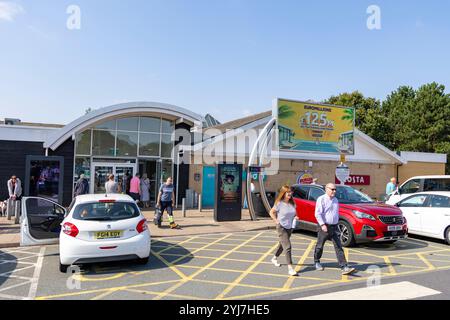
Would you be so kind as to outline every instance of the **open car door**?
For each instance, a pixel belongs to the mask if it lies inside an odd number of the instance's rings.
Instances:
[[[57,203],[48,199],[37,197],[23,197],[21,209],[22,210],[21,229],[21,246],[27,246],[47,244],[54,244],[58,243],[61,229],[61,224],[66,215],[66,209]]]

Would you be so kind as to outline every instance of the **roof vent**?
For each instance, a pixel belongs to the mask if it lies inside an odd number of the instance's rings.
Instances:
[[[21,120],[19,119],[5,118],[5,125],[17,125],[21,123]]]

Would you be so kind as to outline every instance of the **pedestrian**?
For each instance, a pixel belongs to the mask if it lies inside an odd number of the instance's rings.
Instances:
[[[121,185],[122,193],[127,194],[129,194],[130,186],[130,172],[127,170],[124,176],[123,176]]]
[[[386,189],[386,195],[389,195],[394,192],[397,188],[397,182],[395,177],[392,177],[388,183],[387,182]]]
[[[138,173],[136,173],[135,177],[132,178],[130,182],[129,196],[130,195],[137,203],[140,199],[141,192],[140,183],[140,174]]]
[[[108,176],[108,180],[105,184],[106,195],[107,194],[117,194],[118,192],[118,185],[115,181],[115,177],[113,173]]]
[[[8,180],[7,184],[9,195],[9,200],[7,206],[7,212],[8,220],[10,216],[14,214],[15,218],[15,223],[19,223],[20,209],[20,201],[22,197],[22,187],[21,180],[15,175],[13,175],[10,180]]]
[[[292,228],[294,220],[296,216],[296,209],[292,194],[292,189],[288,186],[283,186],[280,191],[274,205],[269,214],[276,224],[276,228],[279,239],[279,246],[274,256],[271,261],[275,266],[280,267],[280,265],[277,260],[284,250],[288,266],[288,274],[292,276],[296,276],[298,275],[293,266],[292,257],[292,247],[290,239],[293,230]]]
[[[80,195],[84,195],[89,193],[89,184],[85,176],[85,174],[80,174],[79,180],[77,182],[74,188],[74,197],[76,197]]]
[[[179,225],[175,223],[173,215],[173,207],[175,202],[174,199],[174,188],[173,181],[170,176],[166,181],[166,183],[162,184],[159,190],[157,201],[157,213],[153,223],[159,227],[161,227],[162,219],[165,210],[167,210],[169,223],[171,229],[178,229]]]
[[[150,195],[149,189],[150,187],[150,181],[148,178],[146,173],[144,173],[142,178],[141,181],[141,200],[144,206],[144,208],[148,208],[149,207]]]
[[[320,262],[323,252],[324,245],[327,240],[332,240],[333,242],[337,258],[342,271],[342,275],[352,274],[356,269],[348,266],[340,239],[340,233],[338,228],[339,218],[339,202],[335,196],[336,192],[336,187],[333,183],[326,184],[326,193],[318,198],[316,203],[315,216],[319,224],[318,237],[317,243],[315,249],[314,255],[315,269],[322,272],[324,269]]]

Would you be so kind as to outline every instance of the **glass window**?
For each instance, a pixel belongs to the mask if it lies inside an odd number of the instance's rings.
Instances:
[[[77,220],[107,221],[124,220],[139,217],[140,213],[138,208],[137,208],[136,204],[129,202],[111,202],[109,203],[87,203],[79,205],[74,209],[73,218]]]
[[[309,200],[312,201],[317,201],[317,199],[325,193],[322,189],[316,188],[311,188],[311,190],[309,196]]]
[[[174,126],[172,121],[164,120],[162,120],[162,133],[165,133],[172,134],[174,130]]]
[[[423,191],[450,191],[450,179],[425,179],[424,182],[424,187]]]
[[[173,144],[171,135],[167,135],[163,134],[162,136],[161,143],[161,157],[171,158],[172,156],[172,154]]]
[[[128,118],[120,119],[117,120],[117,130],[132,131],[138,132],[139,117],[132,117],[132,118]]]
[[[419,191],[420,187],[420,181],[419,179],[415,179],[408,182],[399,189],[400,193],[401,194],[407,193],[405,194],[415,193]]]
[[[429,207],[440,208],[450,208],[450,198],[445,196],[435,195],[431,195],[431,197]]]
[[[139,133],[122,132],[118,131],[117,136],[117,146],[116,155],[119,156],[137,156],[138,134]]]
[[[302,199],[307,199],[308,191],[309,191],[309,187],[302,186],[300,187],[296,187],[294,190],[293,195],[295,198]]]
[[[427,199],[427,196],[425,195],[417,195],[408,198],[402,201],[397,205],[400,207],[424,207],[424,205]]]
[[[343,186],[337,186],[336,194],[336,198],[342,203],[347,204],[366,203],[370,203],[375,202],[370,197],[363,193],[351,187]]]
[[[140,131],[143,132],[149,132],[160,133],[161,129],[161,119],[157,118],[145,117],[141,117],[140,124]]]
[[[80,174],[85,174],[85,177],[89,182],[90,178],[90,173],[91,167],[90,158],[82,157],[76,157],[75,162],[75,170],[74,183],[76,183],[79,179]]]
[[[116,130],[116,120],[112,120],[100,124],[94,127],[95,129],[110,130]]]
[[[93,133],[93,146],[92,151],[93,155],[114,156],[115,156],[115,132],[113,131],[104,131],[94,130]]]
[[[139,154],[142,156],[158,156],[159,158],[160,152],[160,134],[145,133],[141,133],[140,135],[139,148]]]
[[[76,135],[76,154],[83,155],[90,155],[91,153],[91,130],[87,130],[83,132]]]
[[[173,177],[172,166],[172,161],[170,160],[162,160],[161,171],[162,183],[165,183],[168,177]]]

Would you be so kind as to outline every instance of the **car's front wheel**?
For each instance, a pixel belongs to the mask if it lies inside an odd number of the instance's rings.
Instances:
[[[450,225],[446,230],[445,235],[445,239],[447,244],[450,245]]]
[[[350,224],[345,221],[339,221],[338,227],[340,234],[340,239],[343,247],[350,247],[354,246],[355,242],[355,240],[352,228],[351,228]]]
[[[60,272],[65,273],[67,273],[67,271],[69,267],[69,265],[61,264],[60,262],[59,267]]]
[[[137,259],[137,263],[140,265],[146,265],[148,263],[149,259],[149,257],[145,257],[147,258],[141,258]]]

